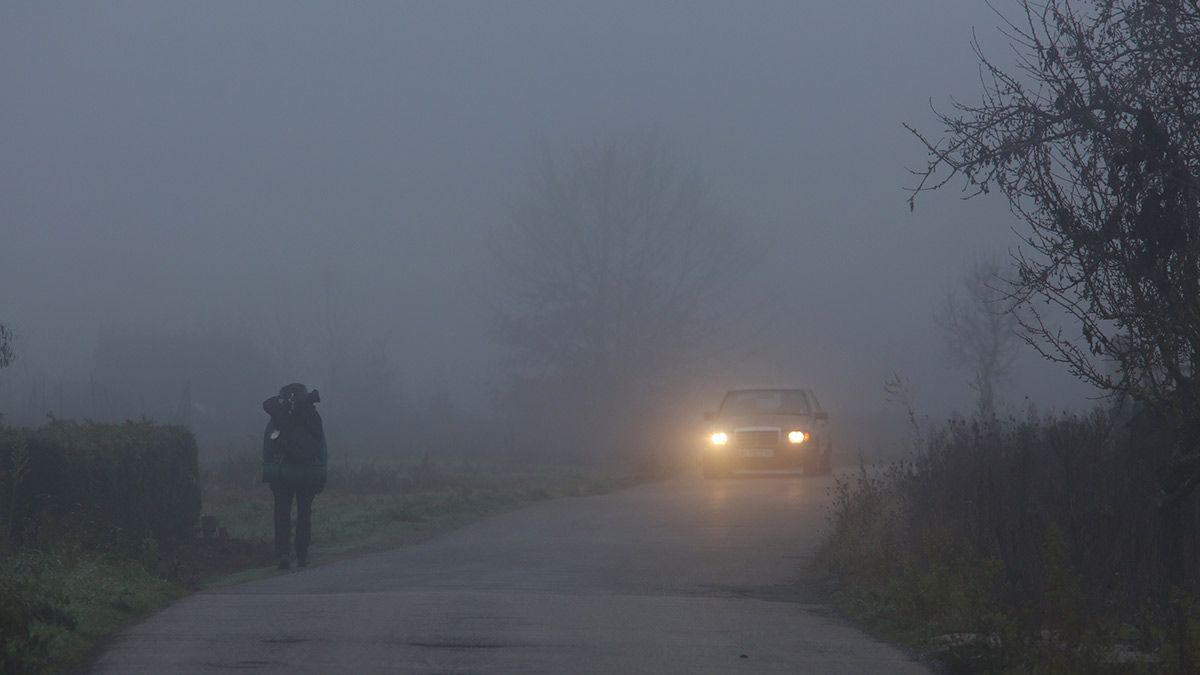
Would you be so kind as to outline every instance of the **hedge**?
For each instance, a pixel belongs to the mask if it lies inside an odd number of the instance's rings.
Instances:
[[[85,543],[105,542],[169,544],[190,537],[195,529],[201,505],[197,449],[193,435],[186,428],[141,421],[114,425],[85,422],[53,421],[39,429],[0,427],[0,526],[0,543],[49,548],[67,537],[82,537]]]

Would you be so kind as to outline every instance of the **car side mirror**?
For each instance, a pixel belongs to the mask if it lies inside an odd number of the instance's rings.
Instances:
[[[827,412],[823,411],[819,411],[814,414],[814,419],[822,421],[827,421],[829,417]]]
[[[716,418],[716,414],[711,411],[707,411],[703,413],[703,419],[706,421],[712,421]]]

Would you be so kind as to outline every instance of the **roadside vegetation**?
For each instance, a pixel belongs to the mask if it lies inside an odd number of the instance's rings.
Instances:
[[[135,618],[163,607],[186,593],[186,587],[152,573],[153,564],[135,557],[116,553],[104,555],[78,550],[45,551],[33,548],[23,548],[0,556],[0,597],[4,600],[0,614],[0,672],[8,674],[52,672],[83,661],[96,643]]]
[[[1200,537],[1200,501],[1193,496],[1186,509],[1185,559],[1174,559],[1172,536],[1144,495],[1155,486],[1154,455],[1169,451],[1153,433],[1155,422],[1117,407],[1082,415],[1060,415],[1022,419],[953,419],[928,434],[911,460],[882,468],[861,467],[838,478],[831,507],[832,533],[816,563],[833,585],[836,606],[884,636],[923,649],[947,665],[951,672],[1191,672],[1200,649]]]
[[[0,671],[7,673],[37,673],[79,662],[94,642],[136,616],[161,607],[185,592],[174,580],[174,553],[191,535],[201,506],[195,441],[186,429],[143,422],[108,425],[53,420],[39,430],[0,426],[0,599]]]
[[[970,196],[999,192],[1021,224],[1010,270],[977,263],[965,279],[966,305],[952,293],[936,314],[955,364],[968,370],[979,401],[973,416],[923,431],[908,405],[915,445],[910,459],[882,470],[861,469],[834,489],[833,533],[818,562],[834,581],[836,601],[845,611],[895,639],[936,651],[955,672],[1195,672],[1200,671],[1200,368],[1200,114],[1200,6],[1174,0],[1016,0],[996,9],[1012,57],[994,61],[974,42],[982,73],[980,99],[933,113],[942,130],[931,135],[910,128],[927,153],[909,201],[958,179]],[[1091,413],[997,418],[993,394],[1007,367],[1006,351],[1014,333],[1048,361],[1062,366],[1105,398],[1105,405]]]

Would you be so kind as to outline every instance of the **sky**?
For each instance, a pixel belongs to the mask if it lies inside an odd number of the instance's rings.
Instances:
[[[937,134],[930,107],[976,96],[979,73],[969,46],[973,28],[989,53],[1007,53],[992,9],[977,0],[777,2],[135,2],[73,3],[7,1],[0,11],[0,315],[20,335],[18,373],[77,378],[87,371],[96,337],[113,334],[245,334],[261,338],[275,331],[308,329],[313,307],[334,302],[364,334],[393,336],[388,344],[400,374],[417,389],[439,380],[462,398],[484,406],[483,385],[501,357],[487,335],[488,244],[543,146],[571,147],[632,130],[655,130],[701,169],[715,195],[757,246],[750,262],[765,271],[762,293],[778,295],[765,331],[727,370],[729,380],[809,382],[833,410],[884,406],[883,381],[894,371],[910,378],[916,403],[935,416],[963,407],[966,376],[950,368],[931,317],[938,297],[975,252],[1003,254],[1018,244],[1006,206],[995,198],[963,201],[956,185],[921,198],[910,213],[905,190],[925,156],[902,122]],[[1022,410],[1027,397],[1045,407],[1078,406],[1088,392],[1059,370],[1026,353],[1001,397]]]

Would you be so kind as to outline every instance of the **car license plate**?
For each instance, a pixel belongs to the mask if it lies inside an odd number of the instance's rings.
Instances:
[[[770,448],[746,448],[741,450],[743,457],[773,457],[775,453],[774,449]]]

